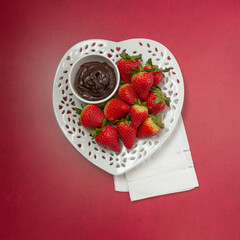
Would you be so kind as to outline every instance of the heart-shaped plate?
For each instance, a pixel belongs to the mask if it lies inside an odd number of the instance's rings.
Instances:
[[[57,69],[54,81],[53,90],[53,103],[55,115],[59,125],[64,134],[70,142],[84,157],[97,166],[111,174],[116,175],[120,175],[133,168],[148,158],[163,144],[173,131],[179,118],[182,109],[184,97],[184,83],[180,68],[176,60],[170,51],[163,45],[155,41],[147,39],[133,39],[117,42],[99,39],[92,39],[80,42],[70,48],[63,57]],[[171,98],[170,107],[164,110],[162,114],[165,127],[158,135],[148,139],[136,139],[133,147],[128,151],[121,142],[121,151],[118,153],[104,148],[98,145],[91,138],[89,130],[79,125],[79,115],[76,114],[74,108],[80,107],[82,103],[74,96],[69,87],[69,73],[72,65],[80,56],[92,53],[97,53],[110,57],[116,64],[120,57],[120,53],[125,50],[130,55],[142,54],[143,64],[145,64],[148,58],[152,58],[153,65],[157,65],[161,68],[170,67],[171,71],[165,74],[165,78],[161,81],[160,86],[164,94]]]

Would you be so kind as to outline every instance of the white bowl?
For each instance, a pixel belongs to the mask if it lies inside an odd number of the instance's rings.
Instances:
[[[81,101],[87,104],[99,104],[104,102],[111,98],[116,92],[118,88],[120,81],[120,75],[117,66],[112,60],[105,56],[98,54],[87,54],[89,55],[85,55],[80,58],[76,60],[71,69],[69,75],[69,84],[72,91],[75,96]],[[82,64],[89,62],[94,62],[92,61],[105,62],[114,69],[115,74],[116,78],[116,85],[112,92],[105,98],[100,100],[95,101],[87,100],[80,96],[75,87],[75,82],[77,74]]]

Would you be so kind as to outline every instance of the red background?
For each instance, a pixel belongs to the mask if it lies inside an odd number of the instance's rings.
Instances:
[[[240,239],[240,192],[239,188],[240,150],[239,144],[240,128],[239,97],[240,93],[239,66],[240,20],[239,16],[240,4],[238,0],[218,1],[94,1],[33,1],[29,0],[13,1],[0,1],[1,37],[0,67],[1,71],[0,158],[0,240],[95,239],[176,239],[180,240],[217,239]],[[118,41],[133,38],[147,38],[155,40],[169,48],[178,61],[184,77],[186,94],[182,113],[199,181],[200,187],[192,191],[148,199],[131,203],[127,193],[119,193],[114,191],[112,176],[94,166],[80,155],[65,138],[58,125],[53,112],[52,99],[52,87],[56,69],[63,55],[71,46],[80,41],[96,38]]]

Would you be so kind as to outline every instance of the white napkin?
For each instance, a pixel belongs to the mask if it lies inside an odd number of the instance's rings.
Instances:
[[[115,191],[125,192],[129,191],[131,201],[133,201],[147,198],[157,196],[179,192],[190,190],[199,186],[193,163],[188,141],[182,117],[180,116],[179,120],[172,134],[162,146],[148,159],[135,168],[125,174],[118,176],[114,176],[114,183]]]

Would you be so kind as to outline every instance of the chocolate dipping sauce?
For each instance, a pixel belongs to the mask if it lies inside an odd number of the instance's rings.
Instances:
[[[82,65],[81,66],[77,74],[75,81],[75,87],[79,95],[83,98],[87,100],[93,101],[97,101],[105,98],[110,95],[116,86],[116,78],[115,74],[114,69],[105,62],[91,61],[93,62],[89,62]]]

